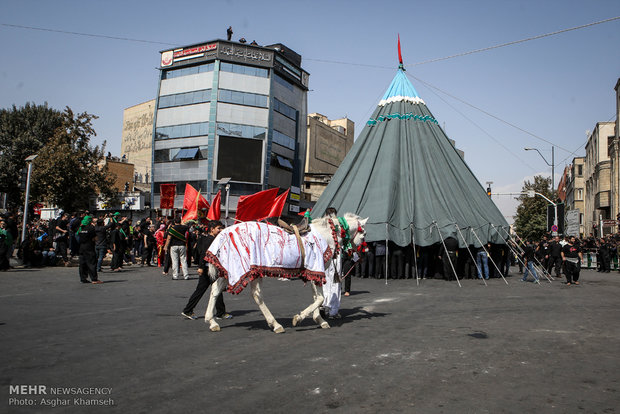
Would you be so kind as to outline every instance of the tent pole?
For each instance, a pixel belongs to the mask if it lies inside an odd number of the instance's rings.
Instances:
[[[445,243],[441,235],[441,233],[435,221],[433,221],[433,223],[437,229],[439,234],[439,237],[442,242],[444,249],[445,254],[447,255],[448,253]],[[455,277],[460,288],[461,287],[462,287],[459,279],[453,264],[449,257],[448,256],[448,261],[450,264],[453,271]]]
[[[548,281],[550,283],[552,283],[550,278],[549,277],[550,275],[546,271],[543,266],[535,255],[534,254],[534,259],[536,264],[534,266],[538,272],[542,273]],[[517,237],[524,246],[525,244],[521,238],[520,238],[517,233]]]
[[[456,227],[466,247],[466,248],[470,255],[478,271],[478,275],[483,281],[486,287],[488,285],[486,281],[482,275],[482,271],[479,266],[478,267],[477,261],[474,257],[468,246],[469,246],[462,233],[457,223],[455,223],[455,227]]]
[[[387,286],[388,282],[388,278],[389,260],[389,240],[388,227],[389,225],[386,221],[386,248],[385,255],[386,253],[385,259],[386,257],[385,272],[385,283]]]
[[[493,264],[506,284],[508,285],[508,283],[503,274],[500,270],[495,262],[492,258],[490,254],[486,249],[484,245],[480,239],[477,235],[473,228],[470,228],[477,239],[481,245],[484,251],[487,253],[488,259],[490,259]]]
[[[507,239],[505,239],[498,231],[498,235],[504,240],[511,251],[515,256],[520,263],[525,267],[525,264],[521,258],[520,255],[524,251],[516,244],[514,244],[515,247],[520,249],[521,251],[519,252],[512,248]],[[495,227],[492,223],[491,225],[495,228]],[[503,228],[501,229],[505,231]]]
[[[416,275],[416,283],[419,287],[419,275],[417,265],[417,255],[414,234],[414,227],[412,222],[410,226],[411,228],[412,240],[412,244],[414,252],[414,264]]]

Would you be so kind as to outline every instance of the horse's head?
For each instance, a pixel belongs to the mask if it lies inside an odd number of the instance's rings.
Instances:
[[[356,250],[361,251],[366,251],[365,243],[365,239],[366,233],[364,227],[369,218],[362,219],[360,216],[352,213],[345,213],[344,218],[348,225],[349,229],[349,233],[351,242]]]

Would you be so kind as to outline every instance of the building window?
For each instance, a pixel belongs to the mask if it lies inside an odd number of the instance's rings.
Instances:
[[[583,189],[578,189],[577,192],[577,200],[583,200]]]
[[[244,138],[261,139],[261,140],[265,138],[267,130],[266,128],[248,125],[239,124],[223,123],[217,123],[217,129],[218,135],[223,135]]]
[[[203,122],[199,123],[196,123],[168,126],[156,128],[155,139],[158,140],[197,136],[206,136],[208,133],[208,122]]]
[[[162,76],[162,79],[170,79],[189,75],[207,72],[212,72],[214,69],[214,62],[206,64],[195,66],[178,69],[173,69],[165,71]]]
[[[583,165],[579,164],[581,165],[577,165],[577,176],[582,176],[583,174]]]
[[[274,78],[277,83],[292,91],[294,90],[294,87],[292,83],[278,75],[279,74],[274,74]]]
[[[210,102],[211,96],[211,89],[206,89],[189,92],[170,95],[159,96],[159,109],[187,105]]]
[[[271,165],[274,166],[290,171],[294,170],[293,169],[293,165],[291,160],[278,154],[272,153],[271,160]]]
[[[176,148],[156,150],[154,152],[154,162],[165,162],[187,160],[198,160],[207,159],[207,146],[200,146],[202,147],[180,148]]]
[[[579,224],[582,225],[583,225],[583,218],[584,214],[582,213],[580,213],[579,218]]]
[[[274,110],[291,119],[296,121],[296,118],[297,110],[274,98]]]
[[[273,136],[272,140],[276,143],[292,150],[296,150],[295,149],[296,140],[295,139],[276,130],[273,131]]]
[[[207,194],[207,183],[206,179],[201,181],[176,181],[154,182],[154,192],[152,193],[159,195],[161,190],[160,187],[161,184],[176,184],[176,195],[184,195],[186,184],[192,185],[196,190],[200,190],[202,194]]]
[[[267,69],[230,63],[222,62],[220,66],[220,71],[242,74],[246,75],[267,78],[268,76],[268,71]]]
[[[258,140],[232,137],[220,136],[219,139],[217,172],[217,178],[231,177],[233,181],[256,183],[260,183],[262,174],[263,162],[263,141]]]
[[[222,89],[219,89],[219,94],[218,101],[221,102],[242,105],[259,107],[268,108],[268,96],[264,95],[257,94],[245,92]]]

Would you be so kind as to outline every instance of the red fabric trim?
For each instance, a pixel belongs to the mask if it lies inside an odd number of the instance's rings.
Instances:
[[[278,268],[258,266],[253,265],[249,271],[241,277],[239,281],[234,286],[228,285],[226,290],[233,294],[238,294],[242,292],[245,287],[255,279],[263,277],[271,277],[291,279],[295,278],[299,278],[305,282],[311,281],[319,286],[325,284],[325,274],[322,272],[316,272],[301,268],[296,269],[286,268]],[[221,264],[217,256],[208,251],[205,257],[205,261],[215,266],[218,270],[220,277],[225,277],[228,281],[228,272]]]

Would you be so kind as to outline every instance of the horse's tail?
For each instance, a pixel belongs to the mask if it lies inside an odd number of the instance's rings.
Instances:
[[[208,272],[211,282],[215,282],[217,279],[219,275],[218,274],[217,267],[212,264],[209,263],[208,266]]]

